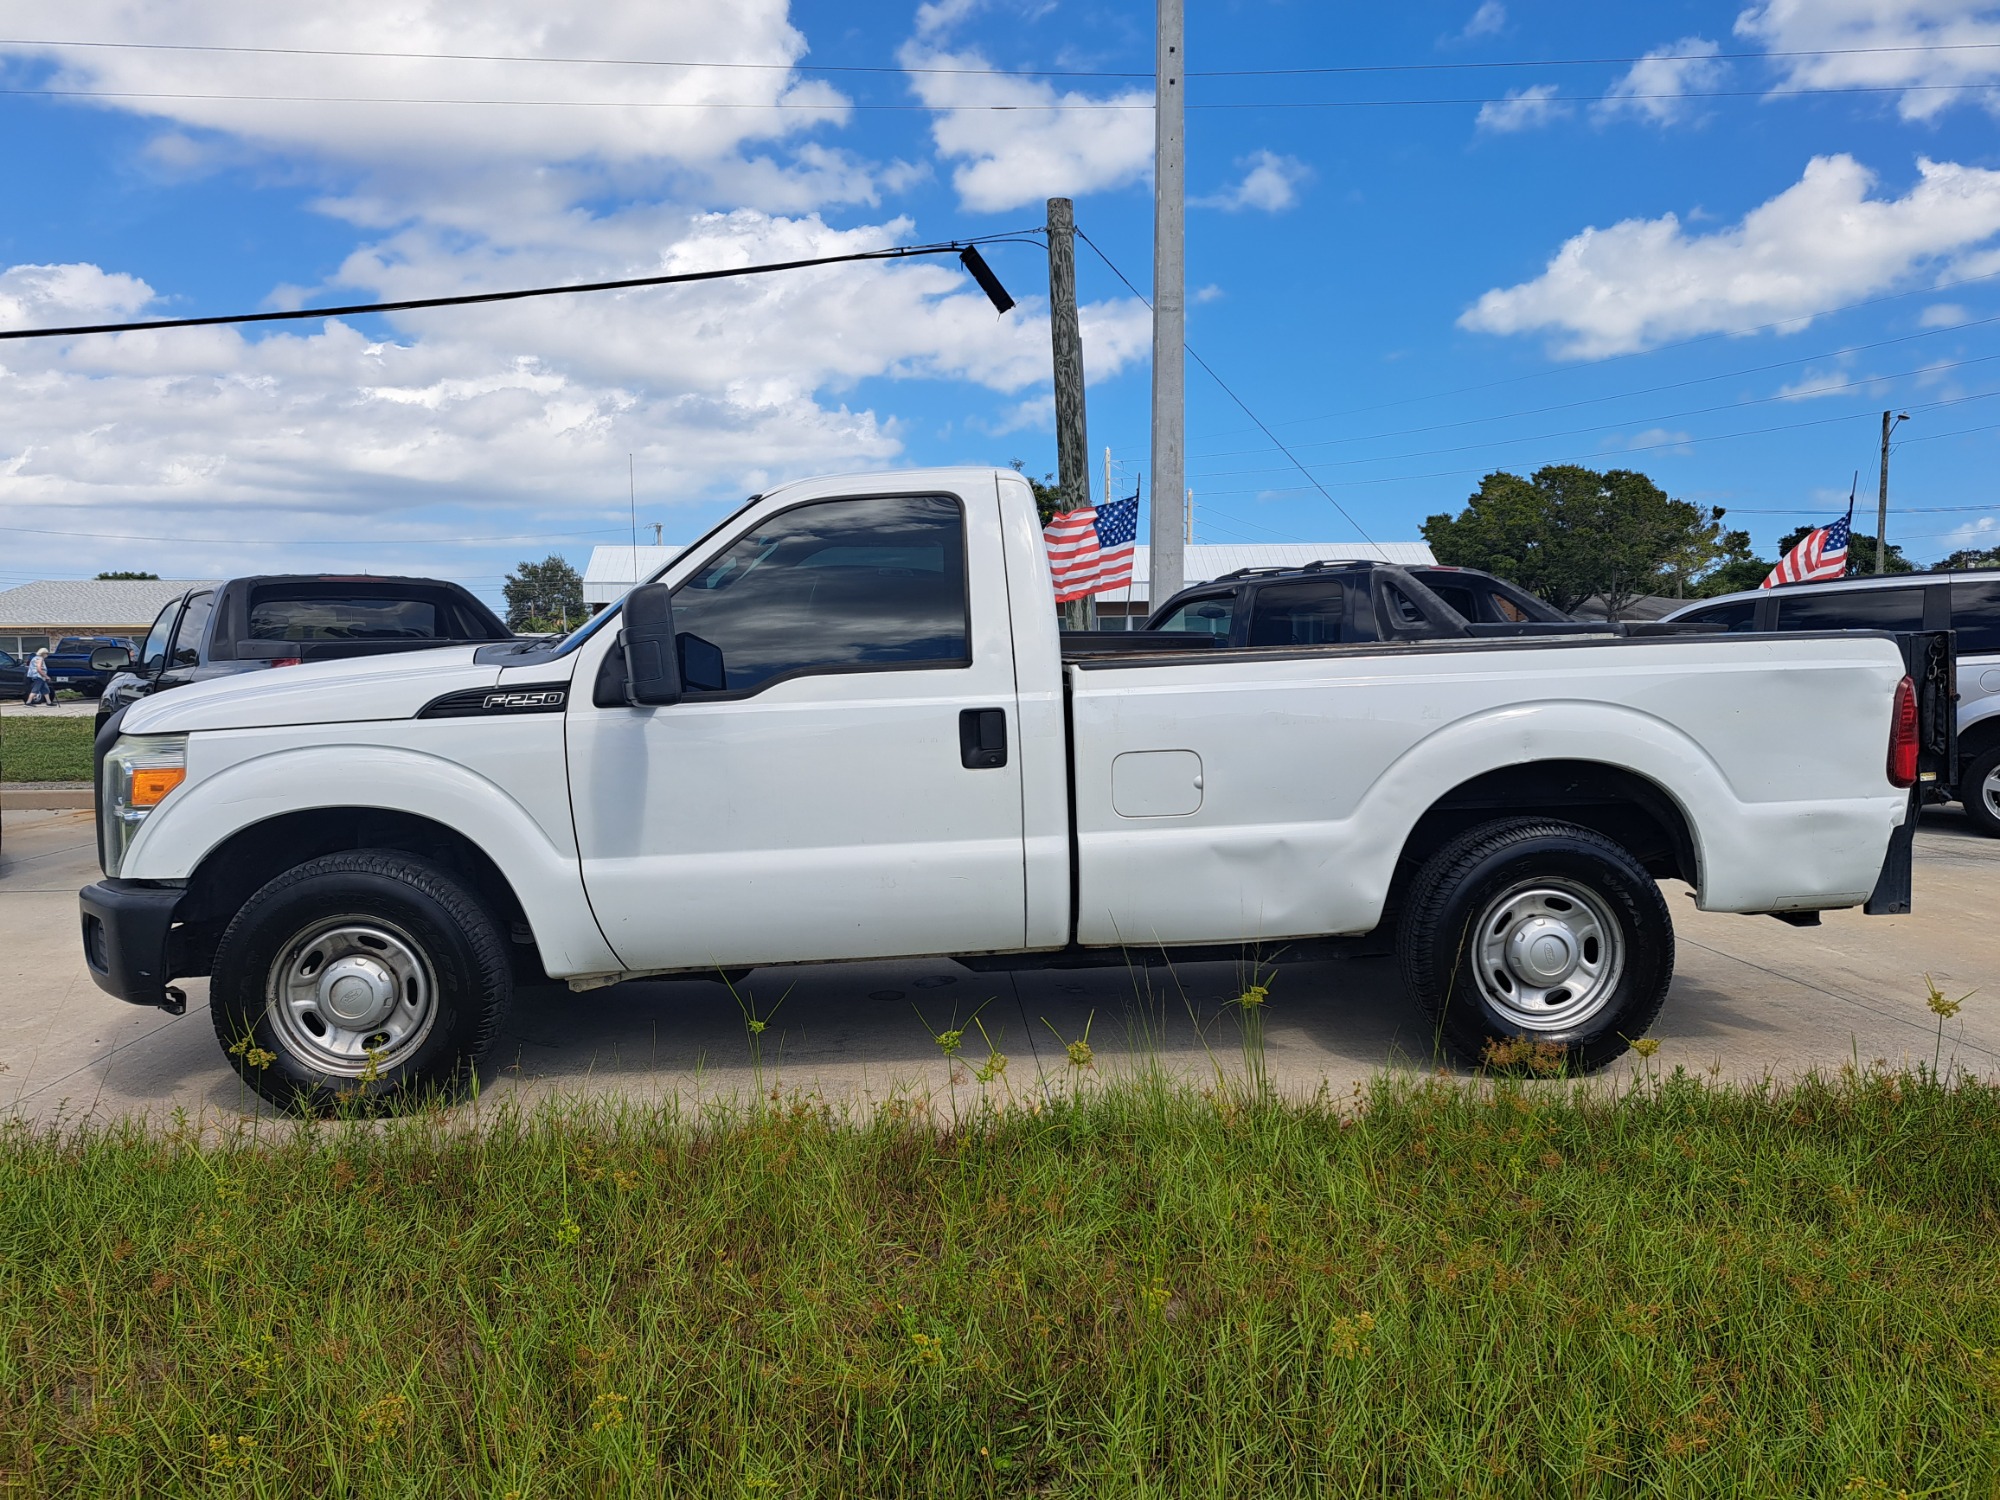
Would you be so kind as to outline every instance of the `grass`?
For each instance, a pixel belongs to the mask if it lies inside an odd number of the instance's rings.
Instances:
[[[2000,1481],[2000,1088],[1919,1069],[1732,1091],[1673,1073],[1614,1096],[1553,1083],[1384,1082],[1335,1108],[1137,1080],[938,1123],[917,1103],[846,1121],[808,1099],[707,1116],[576,1105],[312,1125],[258,1122],[224,1132],[0,1129],[0,1492],[40,1495],[1412,1495],[1993,1495]]]
[[[39,718],[10,714],[0,719],[0,782],[89,781],[92,775],[93,718],[70,716]]]

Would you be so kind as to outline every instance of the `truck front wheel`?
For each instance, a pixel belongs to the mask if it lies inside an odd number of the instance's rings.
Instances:
[[[1465,1062],[1511,1069],[1557,1059],[1573,1070],[1592,1071],[1619,1056],[1651,1026],[1664,1000],[1673,970],[1674,944],[1670,916],[1656,883],[1626,850],[1594,831],[1554,820],[1493,822],[1466,832],[1428,860],[1411,885],[1398,932],[1398,950],[1405,981],[1430,1017],[1440,1040]]]
[[[396,1105],[429,1097],[451,1097],[472,1080],[512,994],[508,946],[490,913],[458,878],[433,863],[393,850],[358,850],[318,857],[277,877],[252,896],[226,929],[216,951],[210,987],[212,1024],[232,1064],[252,1089],[280,1107],[323,1113],[345,1097],[366,1105]]]

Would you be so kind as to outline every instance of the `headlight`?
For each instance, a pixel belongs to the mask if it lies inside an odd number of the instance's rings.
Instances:
[[[101,865],[107,877],[117,878],[126,853],[146,817],[186,778],[186,735],[182,735],[122,736],[106,755],[102,766],[103,788],[100,828]]]

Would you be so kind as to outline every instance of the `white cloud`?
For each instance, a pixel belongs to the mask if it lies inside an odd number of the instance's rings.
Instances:
[[[1849,393],[1867,378],[1857,381],[1845,356],[1830,364],[1807,367],[1797,379],[1781,386],[1775,394],[1780,399],[1790,401],[1812,399]]]
[[[938,156],[958,163],[952,179],[965,208],[995,213],[1032,204],[1053,196],[1075,196],[1127,186],[1149,175],[1154,150],[1153,91],[1134,89],[1103,97],[1061,90],[1037,79],[911,72],[911,87],[924,104],[938,111],[931,128]],[[907,68],[986,68],[990,64],[977,51],[937,52],[911,42],[901,52]]]
[[[1242,179],[1219,193],[1189,200],[1193,205],[1219,208],[1233,213],[1248,208],[1277,213],[1297,203],[1298,188],[1311,176],[1310,168],[1295,158],[1277,155],[1265,148],[1236,160],[1236,165],[1245,170]]]
[[[1460,33],[1461,39],[1470,40],[1499,33],[1506,25],[1506,10],[1500,0],[1483,0]]]
[[[1954,327],[1967,321],[1971,316],[1969,310],[1961,304],[1941,303],[1926,307],[1919,316],[1919,326],[1925,329]]]
[[[1476,118],[1476,128],[1497,133],[1513,133],[1543,126],[1573,113],[1569,104],[1551,99],[1557,88],[1552,84],[1540,84],[1507,91],[1504,100],[1483,103]]]
[[[1499,334],[1551,332],[1563,357],[1590,357],[1638,349],[1676,338],[1794,319],[1801,329],[1822,309],[1885,289],[1940,260],[2000,235],[2000,172],[1919,159],[1920,180],[1901,199],[1870,198],[1874,175],[1846,154],[1812,159],[1799,182],[1748,213],[1740,223],[1705,234],[1688,234],[1676,214],[1584,230],[1567,241],[1535,280],[1486,292],[1458,321],[1466,329]]]
[[[1222,299],[1228,294],[1217,284],[1209,283],[1196,288],[1189,296],[1189,300],[1192,305],[1202,305]]]
[[[1623,445],[1627,451],[1649,451],[1666,450],[1683,454],[1692,451],[1692,435],[1688,431],[1655,427],[1635,433]]]
[[[1593,109],[1599,120],[1628,116],[1663,125],[1679,122],[1689,113],[1686,94],[1716,87],[1726,68],[1715,57],[1719,44],[1694,35],[1647,53],[1616,82]]]
[[[1767,0],[1744,9],[1735,23],[1736,34],[1779,55],[1772,60],[1782,75],[1777,89],[1864,87],[1909,89],[1899,98],[1899,112],[1907,119],[1926,119],[1968,98],[1993,106],[1993,95],[1978,86],[2000,84],[2000,6],[1991,0]]]

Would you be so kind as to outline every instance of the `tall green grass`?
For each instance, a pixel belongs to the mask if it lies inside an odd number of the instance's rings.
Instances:
[[[1302,1104],[1137,1079],[938,1118],[916,1100],[847,1121],[807,1098],[705,1116],[576,1105],[322,1125],[250,1124],[226,1132],[0,1131],[0,1491],[38,1495],[1686,1495],[1992,1495],[2000,1480],[2000,1089],[1919,1070],[1733,1091],[1673,1074],[1612,1096],[1549,1083],[1380,1082],[1363,1098]]]

